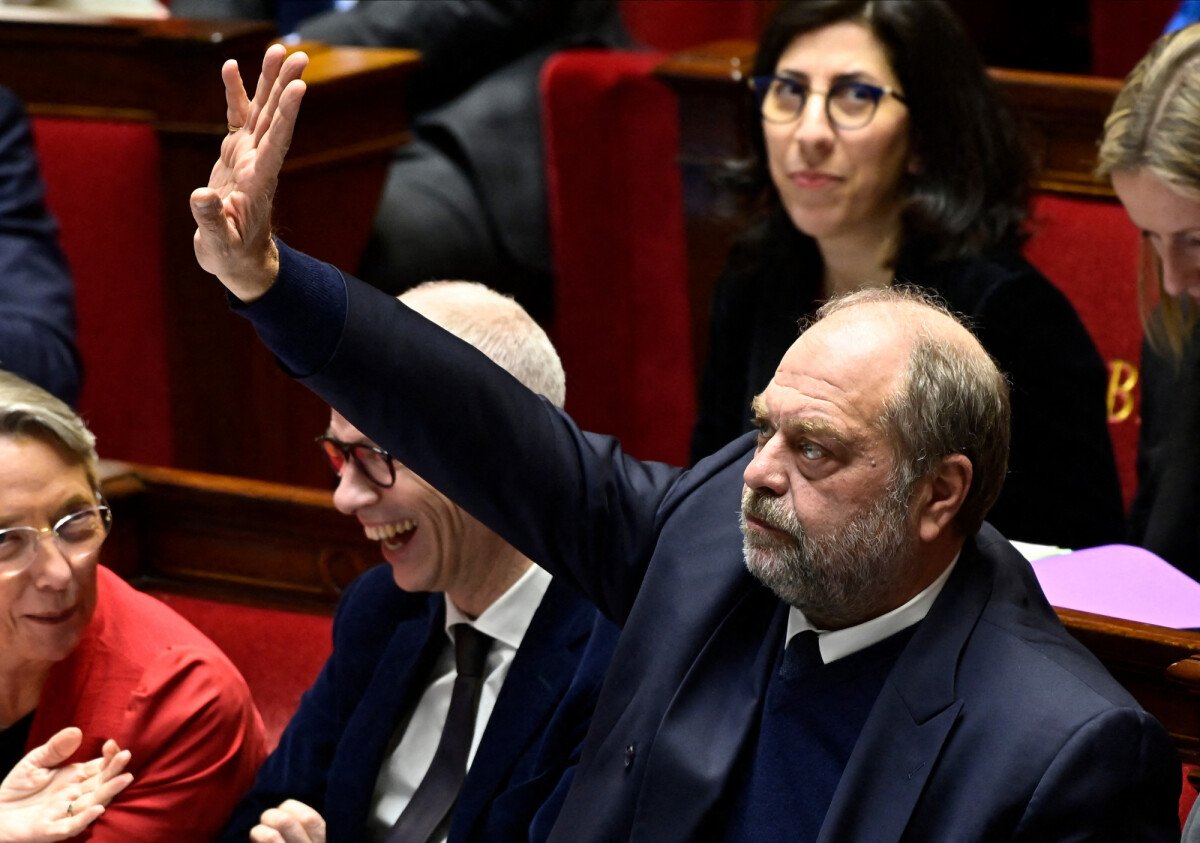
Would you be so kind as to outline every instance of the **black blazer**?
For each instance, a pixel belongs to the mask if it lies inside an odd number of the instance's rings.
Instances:
[[[1138,489],[1130,512],[1132,540],[1162,557],[1195,579],[1200,579],[1200,327],[1193,332],[1180,360],[1162,356],[1146,342],[1141,354],[1142,397],[1138,455]]]

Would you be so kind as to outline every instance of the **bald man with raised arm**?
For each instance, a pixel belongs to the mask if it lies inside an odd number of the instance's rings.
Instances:
[[[287,248],[268,231],[272,193],[303,93],[303,57],[269,53],[254,101],[247,100],[233,67],[225,68],[230,124],[245,127],[226,139],[209,185],[192,194],[198,260],[223,282],[281,363],[365,433],[529,557],[578,587],[623,628],[553,840],[953,840],[1178,839],[1179,764],[1166,733],[1061,626],[1024,559],[983,520],[1004,478],[1010,410],[1006,381],[974,337],[943,309],[904,290],[873,291],[831,303],[788,351],[754,408],[759,428],[687,471],[628,458],[611,439],[580,432],[570,419],[429,322],[335,269]]]

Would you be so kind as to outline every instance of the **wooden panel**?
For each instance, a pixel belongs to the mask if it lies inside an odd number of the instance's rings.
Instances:
[[[1081,196],[1115,198],[1110,185],[1094,176],[1096,157],[1105,119],[1122,84],[1120,80],[1081,76],[998,69],[990,71],[1003,93],[1009,98],[1023,123],[1023,129],[1038,168],[1034,186],[1038,190]]]
[[[308,485],[324,482],[324,465],[311,455],[311,440],[327,424],[327,408],[283,374],[243,320],[231,316],[218,284],[196,265],[192,247],[193,222],[188,205],[189,192],[206,182],[227,127],[219,70],[225,59],[236,58],[251,89],[273,28],[260,23],[171,20],[161,21],[106,20],[55,24],[0,20],[0,78],[21,96],[32,114],[147,122],[154,127],[161,150],[161,191],[158,197],[130,197],[130,201],[156,202],[162,211],[163,292],[176,466]],[[393,150],[408,139],[403,89],[419,55],[409,50],[376,50],[308,44],[312,60],[305,77],[309,87],[277,199],[277,228],[290,244],[350,270],[358,265]],[[113,308],[119,308],[119,285],[114,285]]]
[[[114,512],[114,529],[103,550],[103,562],[140,587],[157,590],[173,590],[222,600],[297,608],[330,610],[345,586],[360,573],[381,561],[377,546],[365,538],[357,521],[334,510],[329,491],[211,474],[108,462],[104,463],[102,489]]]

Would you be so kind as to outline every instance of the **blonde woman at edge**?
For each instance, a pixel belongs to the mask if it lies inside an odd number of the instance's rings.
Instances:
[[[1200,344],[1197,340],[1197,307],[1200,302],[1200,25],[1194,25],[1160,38],[1127,78],[1106,122],[1097,173],[1108,178],[1134,224],[1142,231],[1142,258],[1138,278],[1140,311],[1146,334],[1142,352],[1142,418],[1138,458],[1139,487],[1131,511],[1131,539],[1161,556],[1191,576],[1200,580]]]

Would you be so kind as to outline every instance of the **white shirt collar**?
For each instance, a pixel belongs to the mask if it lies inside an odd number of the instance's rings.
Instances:
[[[459,610],[448,597],[444,597],[446,606],[445,622],[447,634],[453,640],[449,630],[452,625],[459,623],[467,623],[497,641],[515,649],[519,648],[527,629],[551,582],[551,575],[532,563],[523,575],[473,621]]]
[[[815,630],[818,634],[818,643],[823,662],[827,664],[864,649],[917,623],[925,617],[954,569],[960,554],[958,553],[942,573],[927,587],[904,604],[882,615],[854,626],[832,631],[818,629],[809,622],[802,612],[794,607],[790,608],[785,643],[790,641],[795,634],[807,630]]]

